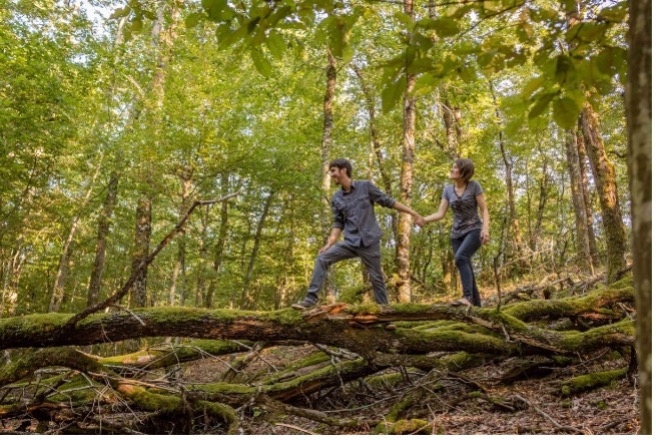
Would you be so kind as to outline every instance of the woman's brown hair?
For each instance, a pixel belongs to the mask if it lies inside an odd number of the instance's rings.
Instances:
[[[472,177],[473,177],[474,173],[474,164],[472,160],[468,159],[461,158],[454,161],[459,170],[461,176],[465,182],[469,182]]]

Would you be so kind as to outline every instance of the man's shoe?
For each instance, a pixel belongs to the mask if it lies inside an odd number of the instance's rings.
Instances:
[[[397,329],[397,326],[393,323],[388,323],[384,325],[384,329],[389,331],[393,331]]]
[[[387,313],[391,313],[396,311],[388,304],[382,304],[384,305],[379,305],[381,312]]]
[[[303,311],[311,309],[315,307],[317,303],[313,303],[306,299],[304,299],[304,300],[298,303],[293,304],[291,307],[294,309]]]

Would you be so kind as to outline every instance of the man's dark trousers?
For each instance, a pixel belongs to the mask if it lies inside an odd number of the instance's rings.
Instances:
[[[313,303],[318,303],[318,295],[322,287],[327,274],[328,268],[335,263],[347,259],[359,257],[367,269],[373,288],[375,301],[379,304],[388,304],[386,289],[381,264],[381,254],[379,241],[367,247],[357,247],[343,241],[334,245],[324,252],[318,255],[316,259],[312,279],[305,299]]]

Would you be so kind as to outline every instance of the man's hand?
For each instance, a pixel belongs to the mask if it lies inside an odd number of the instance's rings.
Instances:
[[[414,222],[417,226],[421,227],[425,226],[426,222],[426,221],[423,217],[418,214],[414,216]]]
[[[333,246],[333,244],[326,244],[325,246],[321,248],[318,252],[320,254],[326,252],[329,248]]]
[[[485,229],[484,228],[481,232],[480,236],[482,243],[482,244],[486,244],[489,242],[490,238],[489,231],[488,231]]]

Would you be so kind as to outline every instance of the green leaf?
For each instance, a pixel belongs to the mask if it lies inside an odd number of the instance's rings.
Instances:
[[[608,25],[603,23],[599,24],[586,22],[587,23],[579,23],[568,30],[565,36],[567,41],[570,42],[576,40],[584,42],[593,42],[602,40],[605,32],[608,29]]]
[[[598,16],[612,22],[618,23],[622,23],[625,19],[628,13],[628,2],[622,2],[613,6],[603,9],[599,12]]]
[[[531,119],[535,118],[545,112],[545,111],[556,94],[557,93],[548,93],[541,96],[534,105],[531,109],[528,116],[530,120]]]
[[[426,95],[432,92],[440,84],[441,78],[437,77],[431,73],[425,73],[417,78],[413,91],[413,96],[417,97]]]
[[[407,82],[405,75],[401,75],[396,81],[387,83],[383,90],[382,95],[382,104],[383,112],[386,113],[395,107],[404,93],[406,88]]]
[[[458,34],[460,30],[458,26],[458,21],[454,19],[441,17],[436,19],[424,19],[417,23],[418,27],[427,29],[434,30],[438,36],[445,37],[452,36]]]
[[[410,29],[414,26],[414,22],[413,17],[409,15],[397,10],[396,12],[395,10],[394,16],[400,23],[404,24],[406,28]]]
[[[198,25],[198,24],[205,16],[206,15],[198,12],[196,12],[189,14],[185,19],[185,25],[187,29],[192,28]]]
[[[579,114],[581,109],[576,101],[570,97],[568,95],[556,98],[553,102],[552,114],[555,121],[560,127],[567,129],[574,128],[577,122]]]
[[[272,55],[275,59],[280,60],[286,48],[285,42],[281,35],[277,31],[271,30],[266,41],[267,46]]]
[[[119,8],[113,11],[109,18],[112,19],[121,18],[126,16],[130,13],[132,9],[128,6],[121,8]]]
[[[557,57],[556,62],[555,78],[560,84],[564,83],[568,80],[568,76],[575,71],[575,66],[570,57],[566,55],[561,55]]]
[[[524,87],[520,95],[523,98],[527,99],[537,90],[544,84],[546,80],[544,76],[540,76],[536,77],[529,80]]]
[[[267,78],[271,76],[272,71],[272,67],[269,61],[259,49],[253,49],[249,52],[254,63],[256,70],[263,76]]]
[[[229,23],[223,23],[217,27],[216,33],[218,44],[217,46],[219,50],[224,50],[236,43],[242,38],[246,35],[246,29],[243,27],[233,31]]]
[[[202,0],[201,4],[207,13],[210,20],[217,22],[228,21],[234,18],[235,14],[233,10],[229,6],[226,0]]]

